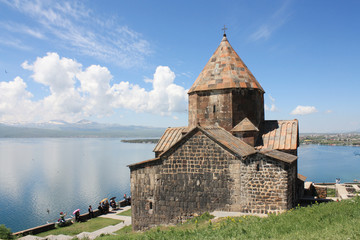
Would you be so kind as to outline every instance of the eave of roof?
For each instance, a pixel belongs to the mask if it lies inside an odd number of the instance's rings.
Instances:
[[[297,160],[297,156],[272,149],[261,149],[259,152],[262,154],[275,159],[280,160],[287,163],[291,163]]]
[[[130,168],[137,166],[142,165],[153,162],[160,160],[159,156],[158,158],[149,159],[144,161],[139,162],[132,164],[126,166]]]
[[[305,182],[307,178],[308,177],[303,176],[303,175],[298,173],[298,179],[300,179],[300,180]]]

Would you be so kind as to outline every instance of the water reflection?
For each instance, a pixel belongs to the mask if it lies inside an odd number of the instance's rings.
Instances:
[[[82,213],[86,212],[89,204],[96,208],[98,203],[102,198],[115,196],[119,198],[125,193],[129,194],[130,190],[129,177],[129,170],[126,165],[153,157],[153,144],[135,144],[121,143],[119,139],[0,139],[0,224],[5,224],[14,231],[16,231],[46,223],[46,221],[53,221],[57,219],[61,210],[70,213],[79,207]]]
[[[300,173],[306,176],[308,181],[321,182],[335,182],[335,178],[340,178],[342,182],[351,182],[355,179],[360,179],[360,169],[359,158],[353,154],[354,150],[358,149],[358,147],[342,146],[330,146],[308,145],[304,145],[299,148],[299,162],[298,160],[299,173]]]

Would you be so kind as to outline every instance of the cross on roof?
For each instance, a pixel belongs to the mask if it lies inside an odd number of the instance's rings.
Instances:
[[[224,26],[222,29],[224,32],[224,36],[226,36],[226,32],[225,32],[227,29],[225,25]]]

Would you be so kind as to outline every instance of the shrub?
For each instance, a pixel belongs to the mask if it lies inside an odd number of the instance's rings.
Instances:
[[[0,239],[12,239],[14,238],[10,229],[5,227],[5,225],[1,224],[0,227]]]

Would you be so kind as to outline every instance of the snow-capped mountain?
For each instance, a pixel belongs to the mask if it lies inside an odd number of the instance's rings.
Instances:
[[[160,137],[165,128],[159,128],[139,126],[127,126],[116,124],[105,124],[94,122],[84,119],[74,123],[70,123],[62,120],[53,120],[41,123],[14,123],[10,124],[0,123],[0,137],[134,137],[138,136],[149,137]]]

